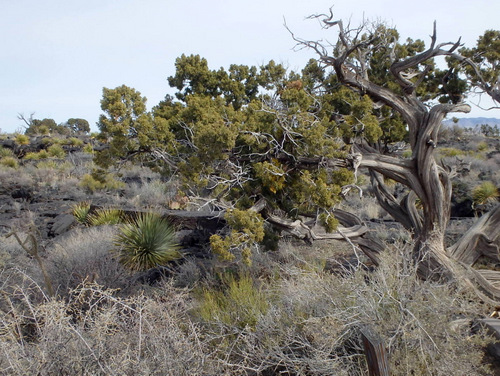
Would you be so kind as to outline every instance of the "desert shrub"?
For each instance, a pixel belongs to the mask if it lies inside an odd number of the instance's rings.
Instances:
[[[24,290],[18,289],[14,296],[5,294],[0,297],[8,305],[15,307],[15,312],[23,314],[3,315],[0,319],[0,324],[4,335],[0,336],[0,364],[2,373],[16,376],[27,375],[155,375],[178,376],[205,375],[225,375],[224,368],[205,351],[206,347],[198,327],[192,323],[186,313],[190,307],[186,292],[166,285],[165,292],[156,299],[142,297],[120,298],[113,291],[94,284],[85,284],[74,290],[66,300],[46,300],[42,302],[33,301]]]
[[[71,214],[75,217],[78,222],[85,225],[88,224],[88,218],[91,207],[91,206],[90,202],[86,201],[84,201],[73,205],[71,209]]]
[[[53,143],[53,139],[49,137],[43,137],[41,140],[42,145],[48,146],[49,145]]]
[[[473,203],[476,205],[481,205],[496,201],[499,197],[499,193],[498,189],[495,184],[490,181],[485,181],[480,185],[475,187],[472,193]]]
[[[123,222],[123,218],[124,214],[122,210],[114,208],[100,208],[95,211],[87,216],[87,223],[91,226],[111,225],[115,225]]]
[[[83,146],[84,143],[83,140],[80,139],[76,137],[71,137],[67,140],[67,144],[74,146]]]
[[[167,220],[156,214],[152,213],[141,213],[137,217],[122,225],[119,232],[114,241],[119,260],[124,266],[132,270],[146,270],[158,266],[164,265],[171,261],[178,259],[182,256],[178,249],[178,245],[175,235],[175,229]]]
[[[50,156],[53,157],[57,158],[62,159],[66,157],[66,153],[60,144],[53,144],[47,148],[47,150]]]
[[[90,144],[86,144],[83,148],[83,152],[90,154],[93,154],[94,152],[93,146],[89,143]]]
[[[0,160],[0,165],[11,168],[16,169],[19,167],[19,164],[17,159],[18,158],[6,156],[8,157],[2,157]]]
[[[39,160],[40,158],[40,153],[38,152],[28,152],[24,157],[25,160]],[[45,154],[47,158],[48,156],[48,154],[45,150]]]
[[[98,226],[100,227],[81,228],[75,229],[62,238],[54,242],[54,246],[48,250],[47,261],[47,269],[55,289],[59,295],[64,296],[84,281],[98,283],[109,288],[124,288],[127,284],[128,277],[126,272],[123,268],[112,256],[109,251],[113,246],[113,239],[117,230],[110,226]]]
[[[20,134],[16,134],[14,140],[17,145],[29,145],[30,142],[30,138],[26,135]]]
[[[201,304],[198,311],[199,316],[206,322],[215,322],[242,329],[248,328],[255,328],[260,317],[266,313],[269,309],[268,294],[256,286],[252,278],[247,275],[244,275],[239,277],[229,276],[222,291],[211,289],[204,289],[201,300]]]
[[[36,166],[38,170],[39,169],[54,170],[62,172],[67,171],[73,168],[72,162],[66,161],[47,160],[43,160],[39,162],[38,162]]]
[[[131,200],[135,206],[143,207],[146,206],[165,206],[169,200],[170,200],[174,197],[176,190],[176,185],[172,182],[164,182],[158,178],[150,181],[141,181],[141,184],[133,183],[128,186],[126,192],[126,196],[131,198]]]
[[[403,151],[402,156],[404,158],[411,158],[413,154],[411,149],[408,149]]]
[[[439,154],[444,157],[452,157],[464,155],[466,154],[466,152],[462,150],[450,147],[443,147],[438,149]]]
[[[488,150],[488,144],[484,141],[477,143],[476,150],[479,152],[483,152],[487,150]]]
[[[8,148],[3,148],[5,147],[0,146],[0,158],[7,157],[14,157],[14,154],[12,150]]]
[[[362,269],[336,274],[326,273],[318,270],[280,266],[283,274],[280,280],[273,279],[261,286],[262,292],[272,291],[272,299],[267,299],[267,309],[255,316],[254,327],[239,325],[237,320],[230,321],[225,314],[210,315],[210,311],[219,312],[220,293],[214,297],[200,296],[200,306],[207,305],[211,310],[206,309],[205,320],[212,320],[205,327],[205,338],[212,338],[213,353],[223,358],[227,365],[231,365],[234,374],[244,373],[245,368],[256,370],[256,374],[278,373],[308,375],[366,375],[366,367],[360,333],[360,329],[368,325],[382,337],[388,350],[391,374],[398,375],[447,375],[451,374],[490,375],[483,361],[483,346],[485,342],[483,334],[470,334],[470,322],[454,321],[457,317],[472,319],[478,317],[482,307],[475,304],[471,294],[455,285],[421,281],[417,276],[415,268],[403,247],[399,244],[390,249],[390,253],[382,255],[381,266],[372,273]],[[237,304],[233,303],[232,309],[238,312]]]
[[[126,186],[124,183],[116,179],[113,175],[109,174],[99,175],[97,176],[93,173],[83,175],[80,184],[81,187],[91,192],[94,192],[100,190],[115,190],[122,189]]]

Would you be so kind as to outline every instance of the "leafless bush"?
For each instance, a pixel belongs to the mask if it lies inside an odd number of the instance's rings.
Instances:
[[[204,346],[197,326],[190,321],[186,314],[189,300],[184,291],[166,285],[163,293],[154,299],[139,296],[125,299],[115,297],[112,290],[107,290],[92,284],[81,286],[72,292],[68,301],[50,300],[36,304],[20,288],[15,295],[0,296],[7,304],[6,314],[0,320],[0,329],[3,334],[0,338],[0,373],[12,375],[157,375],[221,375],[216,365],[210,358],[210,354],[204,352]]]
[[[149,181],[145,180],[141,180],[140,183],[132,183],[127,186],[125,194],[135,207],[167,207],[169,200],[173,199],[177,192],[177,185],[173,182],[165,182],[159,179]]]
[[[47,267],[55,288],[59,294],[64,295],[85,281],[90,281],[98,283],[108,288],[124,288],[127,284],[130,277],[120,264],[114,259],[110,252],[113,247],[113,237],[116,230],[110,226],[97,226],[83,229],[77,228],[56,241],[50,249],[47,259]]]

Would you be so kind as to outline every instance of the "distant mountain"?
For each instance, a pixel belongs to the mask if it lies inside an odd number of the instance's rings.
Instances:
[[[459,118],[459,120],[457,124],[462,127],[469,128],[474,128],[479,125],[486,124],[492,126],[496,125],[500,126],[500,119],[496,118],[495,118],[476,117],[478,118]],[[455,123],[450,119],[446,119],[443,123],[447,125],[452,125]]]

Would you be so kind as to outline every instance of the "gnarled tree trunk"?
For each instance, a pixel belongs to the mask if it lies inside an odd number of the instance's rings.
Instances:
[[[453,278],[459,280],[466,280],[468,285],[472,285],[473,280],[496,299],[500,301],[500,290],[488,283],[487,278],[498,280],[498,275],[472,272],[464,274],[481,254],[498,259],[500,224],[500,209],[498,208],[491,214],[482,218],[456,245],[447,250],[445,246],[445,234],[449,222],[452,190],[449,171],[436,163],[435,150],[438,140],[438,131],[445,116],[452,112],[470,112],[470,106],[464,103],[436,104],[432,106],[423,103],[417,95],[417,88],[425,78],[430,68],[426,62],[438,56],[449,56],[461,62],[472,63],[460,57],[455,51],[460,46],[459,42],[436,45],[436,35],[435,24],[431,45],[427,50],[396,61],[389,52],[386,58],[391,59],[390,72],[400,89],[395,91],[371,82],[369,76],[369,61],[374,45],[370,42],[379,37],[375,34],[360,38],[360,29],[345,30],[342,21],[334,21],[332,12],[322,20],[325,27],[339,27],[339,39],[332,56],[327,48],[315,41],[295,40],[300,44],[314,49],[319,55],[319,60],[325,65],[333,68],[340,83],[362,94],[370,96],[374,102],[383,103],[402,116],[408,127],[412,159],[402,159],[382,154],[363,142],[354,145],[354,151],[360,155],[359,168],[367,168],[370,172],[372,184],[379,203],[390,215],[412,233],[415,244],[412,257],[418,266],[419,274],[425,278]],[[397,200],[384,185],[382,176],[396,181],[408,187],[409,193],[401,200]],[[422,209],[417,210],[417,199]]]

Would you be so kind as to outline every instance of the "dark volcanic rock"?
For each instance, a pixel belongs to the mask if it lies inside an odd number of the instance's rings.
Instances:
[[[49,232],[49,237],[55,237],[60,235],[68,231],[71,227],[77,223],[77,222],[74,216],[70,214],[59,214],[55,219],[51,229]]]
[[[18,199],[24,200],[30,203],[33,199],[33,192],[31,188],[24,187],[20,187],[22,188],[15,189],[10,193],[12,198],[17,200]]]

